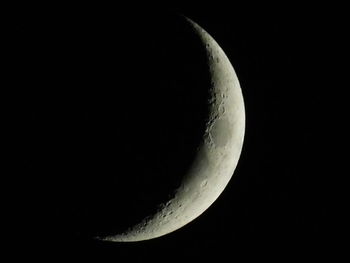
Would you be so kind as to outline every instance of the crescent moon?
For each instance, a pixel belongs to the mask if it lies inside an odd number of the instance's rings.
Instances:
[[[197,24],[190,19],[185,18],[200,39],[206,50],[209,73],[211,81],[209,107],[209,116],[207,120],[205,133],[194,162],[171,200],[161,206],[158,212],[122,233],[104,237],[98,237],[99,240],[118,242],[132,242],[153,239],[170,233],[184,226],[202,214],[219,196],[223,191],[231,178],[237,165],[242,149],[245,130],[245,115],[244,102],[239,82],[233,67],[224,52],[213,38]]]

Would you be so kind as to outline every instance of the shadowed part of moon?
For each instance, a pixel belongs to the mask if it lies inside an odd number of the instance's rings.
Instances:
[[[100,20],[81,25],[70,21],[63,24],[50,24],[48,31],[43,23],[32,29],[33,41],[27,61],[36,60],[42,66],[26,79],[32,85],[30,98],[31,109],[35,118],[28,123],[28,160],[32,167],[33,179],[47,186],[39,193],[50,201],[50,206],[43,205],[49,221],[53,222],[55,235],[66,237],[70,236],[88,238],[122,232],[141,221],[145,216],[155,214],[160,206],[175,196],[174,190],[179,188],[185,175],[192,166],[206,128],[205,120],[208,115],[207,101],[210,94],[206,88],[210,84],[204,48],[198,48],[201,42],[190,27],[184,27],[185,22],[168,17],[157,19],[148,17],[126,25],[121,21]]]

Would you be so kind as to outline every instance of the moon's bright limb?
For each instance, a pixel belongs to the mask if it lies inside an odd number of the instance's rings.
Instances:
[[[197,24],[187,18],[194,31],[200,38],[206,48],[211,82],[210,92],[211,96],[209,103],[210,110],[204,138],[192,167],[184,178],[174,197],[161,207],[157,213],[121,234],[99,238],[106,241],[123,242],[142,241],[162,236],[179,229],[199,216],[217,199],[227,185],[233,174],[239,159],[243,143],[245,128],[245,114],[243,97],[238,79],[230,62],[224,52],[213,38]]]

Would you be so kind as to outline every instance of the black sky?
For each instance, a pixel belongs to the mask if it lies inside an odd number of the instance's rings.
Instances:
[[[185,170],[193,155],[185,149],[196,146],[196,131],[188,135],[184,129],[200,116],[187,114],[196,108],[202,109],[198,114],[205,112],[200,106],[183,100],[196,98],[196,92],[186,97],[183,90],[174,88],[178,94],[160,91],[176,68],[162,68],[164,56],[147,52],[157,50],[155,39],[171,41],[171,36],[158,16],[164,19],[169,16],[159,11],[146,12],[120,8],[116,14],[105,9],[68,12],[43,12],[15,22],[13,45],[15,75],[12,87],[20,99],[20,132],[21,148],[17,164],[23,171],[19,178],[23,195],[16,200],[21,204],[15,227],[27,236],[24,241],[16,241],[19,247],[28,246],[28,253],[37,255],[41,258],[64,257],[88,258],[96,262],[115,260],[121,262],[178,259],[187,260],[191,257],[201,259],[229,256],[233,260],[258,255],[262,251],[269,255],[281,254],[285,258],[324,246],[332,230],[328,222],[331,186],[325,181],[330,172],[325,165],[325,153],[329,143],[325,139],[328,129],[324,121],[330,118],[324,102],[325,70],[321,65],[327,58],[327,33],[333,29],[321,13],[282,8],[265,12],[226,6],[225,11],[220,8],[205,8],[193,10],[179,8],[174,10],[191,18],[212,35],[226,53],[233,65],[240,81],[246,106],[246,131],[244,147],[235,175],[219,199],[199,218],[172,234],[146,242],[126,244],[106,244],[89,239],[97,224],[114,225],[103,217],[103,206],[95,200],[93,193],[99,193],[99,201],[110,198],[115,188],[107,186],[107,196],[101,196],[106,183],[110,184],[111,176],[96,180],[93,174],[114,174],[113,158],[119,158],[117,197],[119,206],[126,211],[130,205],[125,199],[131,198],[131,204],[146,210],[147,204],[159,201],[156,193],[148,196],[146,188],[159,189],[160,198],[166,198],[167,190],[177,183],[177,178],[170,182],[152,173],[154,162],[163,173],[179,172]],[[141,215],[129,211],[126,218],[117,213],[120,224],[126,224]],[[161,165],[170,163],[182,152],[188,153],[175,163],[174,171],[164,170]],[[186,139],[169,143],[169,131],[180,135],[187,134]],[[84,209],[91,204],[100,214],[92,216]],[[103,153],[95,155],[97,151],[110,144],[120,147],[117,152],[111,146]],[[142,141],[143,136],[150,138],[163,138],[154,146],[152,140]],[[91,122],[102,129],[91,128],[89,133],[85,132]],[[117,124],[113,124],[114,112],[120,112]],[[133,190],[128,187],[135,179],[139,185]],[[159,72],[161,85],[152,83]],[[111,133],[115,126],[119,126],[118,137]],[[132,200],[130,191],[138,192],[139,196]],[[177,125],[167,119],[170,113],[171,120],[178,118]],[[124,177],[131,170],[138,175]],[[175,110],[177,103],[182,103],[183,108]],[[165,126],[164,130],[158,126],[160,119]],[[153,182],[163,180],[161,188]],[[158,25],[162,30],[146,28]],[[167,95],[170,103],[160,98]],[[96,93],[95,86],[104,86]],[[143,105],[136,109],[131,105]],[[110,43],[117,43],[118,49]],[[164,154],[171,148],[171,154]],[[176,51],[171,55],[176,59]]]

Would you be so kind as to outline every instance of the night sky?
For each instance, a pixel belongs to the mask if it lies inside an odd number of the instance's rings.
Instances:
[[[45,259],[64,258],[91,259],[95,262],[119,261],[124,262],[194,258],[200,261],[209,257],[221,262],[228,255],[232,260],[269,255],[279,255],[283,258],[319,248],[326,243],[331,230],[327,220],[330,188],[326,178],[330,171],[324,166],[328,144],[325,120],[330,118],[323,100],[326,80],[321,65],[327,58],[324,32],[328,30],[321,14],[283,9],[267,12],[224,6],[194,10],[178,8],[170,11],[129,11],[133,9],[75,11],[69,12],[43,12],[16,20],[12,47],[14,75],[12,86],[18,97],[20,150],[17,165],[21,171],[16,177],[21,194],[14,201],[19,204],[16,219],[16,227],[24,238],[16,241],[17,247],[26,247],[25,253]],[[173,36],[177,26],[170,21],[174,12],[186,15],[206,30],[222,47],[236,71],[241,85],[246,107],[246,133],[242,154],[233,178],[216,202],[200,217],[174,233],[146,242],[118,244],[97,242],[90,238],[95,234],[118,230],[150,212],[159,201],[166,200],[179,182],[179,176],[189,167],[199,141],[206,109],[202,102],[208,94],[201,88],[208,80],[204,74],[200,84],[185,74],[206,72],[194,40]],[[186,58],[199,56],[196,63]]]

